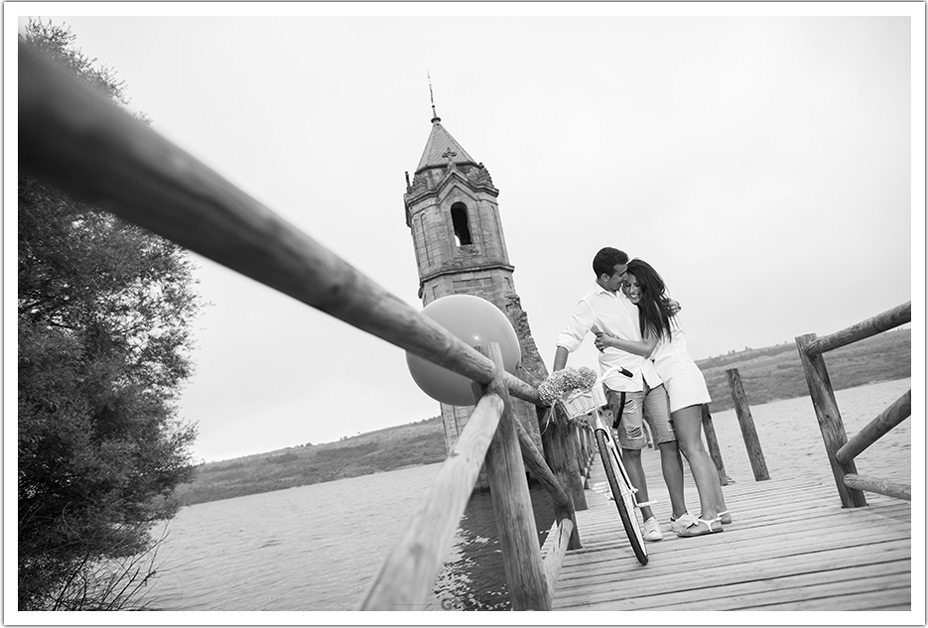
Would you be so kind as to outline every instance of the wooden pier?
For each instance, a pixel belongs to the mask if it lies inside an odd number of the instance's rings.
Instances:
[[[669,530],[669,497],[661,479],[659,453],[648,450],[642,455],[651,498],[659,500],[654,513],[660,520],[665,540],[648,544],[649,565],[639,565],[625,537],[614,502],[609,499],[600,460],[596,457],[586,496],[589,509],[575,512],[583,548],[568,551],[554,592],[553,609],[564,611],[598,610],[685,611],[749,610],[754,611],[805,610],[828,611],[876,610],[911,610],[911,503],[889,497],[868,494],[869,505],[861,508],[841,508],[833,483],[825,479],[746,481],[724,486],[726,501],[735,520],[722,533],[694,538],[679,538]],[[690,473],[686,475],[687,504],[698,509],[697,492]]]

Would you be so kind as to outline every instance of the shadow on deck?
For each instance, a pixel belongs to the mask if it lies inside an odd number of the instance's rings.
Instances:
[[[663,541],[648,544],[650,563],[641,567],[628,544],[614,504],[609,498],[600,461],[596,458],[587,496],[588,510],[576,512],[583,548],[567,552],[555,593],[554,610],[644,610],[648,611],[795,610],[840,611],[863,610],[911,610],[911,503],[868,493],[869,507],[842,509],[834,484],[815,479],[748,481],[723,487],[734,520],[722,533],[694,538],[679,538],[669,530],[670,504],[660,473],[658,452],[648,450],[644,455],[651,498],[659,501],[653,508],[665,535]],[[698,498],[690,473],[686,474],[686,499],[692,513],[698,513]]]

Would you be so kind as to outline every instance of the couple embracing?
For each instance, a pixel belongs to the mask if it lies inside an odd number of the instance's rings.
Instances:
[[[587,333],[594,333],[601,371],[605,374],[613,370],[604,380],[607,403],[613,417],[623,460],[631,482],[638,490],[636,496],[644,521],[642,530],[645,541],[660,541],[664,536],[650,505],[640,453],[648,444],[642,421],[647,420],[660,451],[662,472],[671,500],[670,530],[683,538],[722,532],[722,525],[732,522],[725,504],[717,470],[702,442],[702,405],[711,401],[704,378],[687,351],[683,332],[676,320],[680,305],[668,298],[662,277],[648,264],[640,259],[630,260],[624,252],[607,246],[596,253],[592,262],[596,285],[577,304],[567,326],[558,338],[553,370],[558,371],[566,366],[569,353],[580,347]],[[684,497],[681,451],[688,461],[699,493],[700,513],[695,517],[688,512]],[[622,367],[633,375],[629,378],[617,371]]]

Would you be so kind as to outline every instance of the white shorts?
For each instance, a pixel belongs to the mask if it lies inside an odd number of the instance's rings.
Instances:
[[[704,377],[695,363],[687,361],[676,361],[667,372],[658,372],[662,379],[669,398],[671,413],[690,406],[710,403],[711,399]]]

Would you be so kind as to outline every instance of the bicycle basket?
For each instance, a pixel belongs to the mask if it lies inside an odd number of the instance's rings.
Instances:
[[[558,400],[568,417],[571,419],[588,414],[595,409],[606,405],[605,393],[601,381],[597,381],[590,390],[579,390],[568,394],[563,398]]]

